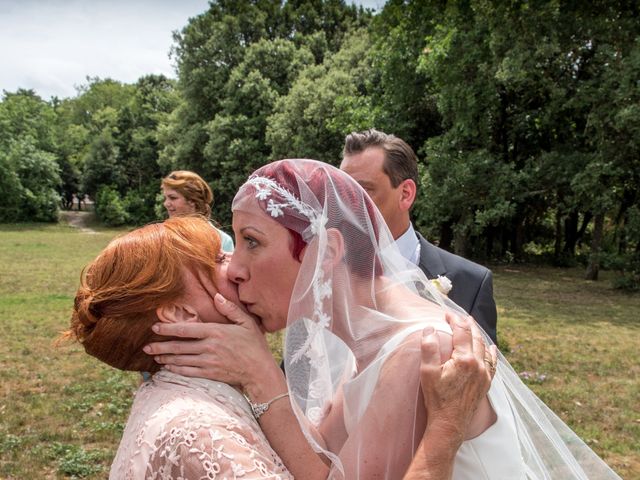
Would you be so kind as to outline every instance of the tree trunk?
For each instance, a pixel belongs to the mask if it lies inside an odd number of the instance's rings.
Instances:
[[[525,231],[524,227],[523,222],[518,222],[515,226],[514,230],[512,231],[511,238],[511,252],[515,260],[521,260],[523,256],[523,248],[525,235]]]
[[[504,225],[500,230],[500,250],[498,253],[498,257],[504,257],[509,247],[510,229]]]
[[[615,223],[615,231],[618,254],[622,255],[626,252],[627,248],[627,236],[625,233],[625,227],[628,221],[628,208],[632,205],[628,205],[623,201],[620,207]]]
[[[556,211],[555,225],[555,229],[554,252],[554,257],[557,261],[560,257],[562,246],[562,216],[559,210]]]
[[[495,234],[495,228],[489,226],[485,231],[485,258],[492,258],[493,250],[493,246]]]
[[[468,235],[466,231],[459,231],[455,233],[455,243],[454,248],[457,255],[464,257],[467,255],[468,243]]]
[[[580,246],[588,225],[591,221],[593,215],[590,211],[584,214],[584,215],[582,224],[577,234],[577,244]]]
[[[564,253],[571,257],[575,256],[575,248],[578,238],[578,212],[573,210],[565,220],[564,225],[564,237],[565,237],[563,253]]]
[[[600,213],[594,216],[594,225],[593,236],[591,246],[591,252],[585,276],[586,280],[598,280],[598,276],[600,263],[600,255],[604,225],[604,213]]]

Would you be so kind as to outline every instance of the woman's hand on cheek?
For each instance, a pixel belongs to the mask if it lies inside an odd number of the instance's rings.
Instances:
[[[167,370],[186,376],[207,378],[251,389],[255,383],[259,383],[280,371],[270,352],[265,338],[253,319],[236,305],[218,294],[215,297],[215,305],[219,312],[233,322],[229,324],[207,323],[157,323],[152,328],[157,335],[185,338],[185,340],[171,340],[164,342],[155,342],[143,347],[146,354],[153,355],[156,362],[165,366]]]

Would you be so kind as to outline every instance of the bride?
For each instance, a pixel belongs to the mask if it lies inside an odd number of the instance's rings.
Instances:
[[[227,275],[238,286],[239,298],[248,311],[259,319],[257,327],[229,303],[218,298],[217,307],[236,321],[238,325],[154,325],[156,333],[201,339],[196,341],[155,343],[144,349],[169,370],[192,376],[213,378],[242,386],[254,406],[261,406],[259,421],[270,442],[292,472],[305,471],[299,478],[365,479],[374,478],[396,480],[406,473],[436,406],[424,402],[420,387],[420,340],[425,327],[435,330],[443,361],[451,354],[451,331],[444,317],[449,312],[465,313],[436,290],[419,269],[400,256],[379,212],[358,184],[343,172],[326,164],[308,160],[283,160],[262,167],[241,187],[233,202],[233,225],[237,244]],[[472,419],[454,462],[453,479],[572,479],[619,478],[525,386],[501,355],[493,383]],[[286,327],[284,347],[286,378],[271,359],[260,333],[275,332]],[[273,401],[287,388],[290,402]],[[308,443],[292,441],[300,428]],[[308,455],[308,444],[319,456],[314,459]]]

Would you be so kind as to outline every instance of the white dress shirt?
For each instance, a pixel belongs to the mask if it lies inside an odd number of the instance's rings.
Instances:
[[[420,258],[420,244],[412,224],[410,222],[408,229],[395,241],[402,255],[414,264],[418,265]]]

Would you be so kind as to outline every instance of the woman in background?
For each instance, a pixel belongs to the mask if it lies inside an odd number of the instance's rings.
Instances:
[[[222,243],[222,250],[226,252],[233,252],[234,246],[232,237],[217,227],[214,222],[211,222],[211,206],[213,202],[213,193],[206,181],[194,172],[181,170],[171,172],[168,176],[163,179],[161,183],[161,188],[164,199],[163,204],[170,218],[174,216],[179,216],[193,214],[198,214],[202,215],[209,220],[212,225],[219,233]]]

